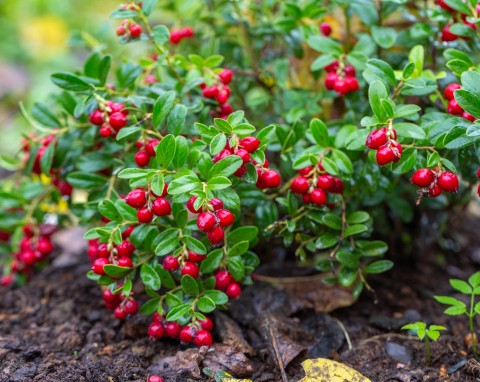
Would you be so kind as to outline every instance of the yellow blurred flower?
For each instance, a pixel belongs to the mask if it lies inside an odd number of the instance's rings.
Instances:
[[[68,28],[65,22],[59,17],[52,15],[46,15],[28,19],[23,22],[20,28],[23,43],[28,49],[31,55],[36,59],[47,60],[59,54],[61,54],[66,51],[67,46],[66,42],[68,37]]]

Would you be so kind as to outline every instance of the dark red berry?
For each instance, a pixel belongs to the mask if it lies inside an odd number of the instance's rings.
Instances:
[[[394,161],[396,157],[394,152],[390,147],[384,146],[379,149],[376,154],[376,160],[379,165],[382,166],[386,165]]]
[[[445,191],[454,193],[458,191],[459,187],[459,180],[456,174],[452,172],[446,171],[444,172],[438,176],[437,183],[440,188]]]
[[[135,159],[134,157],[136,164],[140,167],[147,167],[150,161],[150,157],[147,153],[146,151],[140,151],[135,154]]]
[[[182,329],[182,326],[176,322],[166,322],[165,327],[165,333],[167,337],[172,338],[178,338]]]
[[[466,119],[471,122],[474,122],[478,119],[476,118],[467,112],[465,111],[463,111],[461,116]]]
[[[139,308],[138,304],[136,300],[130,300],[125,303],[124,308],[125,312],[130,315],[134,315],[138,313],[139,309]]]
[[[106,289],[103,293],[103,298],[106,303],[115,303],[119,301],[121,295],[115,294],[109,289]]]
[[[325,205],[327,201],[327,196],[325,193],[322,189],[316,189],[310,193],[310,199],[313,204],[320,205]]]
[[[386,144],[388,140],[386,132],[382,129],[378,130],[375,130],[371,131],[367,137],[366,143],[366,147],[370,148],[375,150]]]
[[[224,205],[222,200],[218,198],[214,198],[210,200],[210,204],[215,211],[217,211],[224,208],[223,207]]]
[[[114,316],[119,320],[123,320],[127,317],[127,313],[125,311],[121,306],[117,306],[114,311]]]
[[[432,186],[429,191],[429,196],[434,198],[439,196],[442,192],[441,188],[437,185]]]
[[[212,85],[214,86],[206,87],[202,90],[202,94],[205,98],[214,99],[217,95],[219,92],[219,90],[217,86],[216,85]]]
[[[455,99],[453,99],[449,101],[447,109],[448,113],[454,115],[460,115],[463,113],[463,109],[458,103]]]
[[[135,226],[130,226],[126,228],[122,234],[122,238],[124,238],[124,239],[129,237],[135,228]]]
[[[142,32],[142,27],[139,25],[135,23],[131,23],[133,24],[130,24],[129,29],[130,33],[133,38],[138,38],[141,36]]]
[[[141,207],[137,212],[137,217],[139,222],[142,223],[149,223],[153,220],[154,216],[151,210],[147,207]]]
[[[450,100],[454,99],[454,94],[455,90],[461,89],[463,87],[458,83],[451,83],[445,88],[444,93],[445,98],[450,101]]]
[[[450,29],[451,25],[447,25],[442,29],[441,36],[442,41],[447,42],[449,42],[454,41],[458,39],[458,36],[453,33],[452,33]]]
[[[104,275],[106,274],[104,268],[105,265],[110,264],[110,262],[108,259],[104,258],[99,258],[95,260],[93,264],[92,269],[94,273],[100,275]]]
[[[305,177],[309,175],[313,170],[313,167],[311,166],[306,167],[298,170],[296,171],[301,175]]]
[[[190,326],[185,326],[180,332],[179,336],[182,343],[190,343],[194,340],[195,334],[196,334],[194,329]]]
[[[130,257],[133,253],[135,250],[135,245],[129,241],[127,240],[123,240],[121,244],[116,247],[118,256],[123,257]]]
[[[217,226],[211,231],[207,233],[207,237],[212,244],[214,245],[218,245],[222,243],[224,239],[224,231],[222,227],[221,226]]]
[[[391,143],[392,145],[392,149],[395,155],[394,162],[398,162],[401,158],[403,151],[403,149],[400,143],[396,141],[392,141]]]
[[[185,262],[185,264],[183,268],[181,270],[181,274],[184,275],[189,275],[194,278],[198,278],[199,274],[199,268],[195,263],[189,262]]]
[[[323,22],[319,25],[319,29],[320,31],[323,35],[329,37],[332,32],[332,28],[329,23],[325,22]]]
[[[121,267],[131,268],[133,267],[133,263],[131,259],[132,258],[126,257],[121,257],[118,259],[118,263],[117,265]]]
[[[103,114],[101,110],[97,109],[92,112],[89,117],[89,121],[94,125],[100,126],[104,123]]]
[[[290,185],[290,189],[295,193],[300,194],[304,194],[308,191],[310,186],[308,181],[307,178],[303,177],[304,176],[300,176],[295,178],[294,179]]]
[[[212,336],[211,335],[209,331],[205,330],[201,330],[196,333],[196,334],[194,339],[195,345],[199,347],[204,346],[211,346],[213,342]]]
[[[180,265],[177,257],[171,256],[173,255],[169,255],[165,257],[163,261],[163,268],[168,271],[174,271],[178,269]]]
[[[219,270],[215,275],[215,285],[216,289],[224,291],[231,282],[232,282],[232,278],[229,272],[225,270]]]
[[[163,198],[165,197],[162,197],[155,199],[152,204],[152,212],[157,216],[166,216],[170,215],[172,211],[171,206],[167,199]]]
[[[247,171],[247,168],[245,164],[242,164],[234,174],[235,176],[239,178],[243,178],[245,175]]]
[[[110,250],[108,249],[108,245],[104,243],[100,244],[99,244],[97,248],[97,256],[101,258],[108,258],[110,255]]]
[[[339,66],[339,62],[340,61],[336,60],[330,64],[326,66],[325,67],[325,71],[330,73],[331,72],[336,72],[338,70]]]
[[[267,170],[265,171],[264,171],[261,178],[262,178],[262,182],[269,188],[276,188],[280,186],[281,182],[281,178],[279,174],[279,173],[274,170]]]
[[[194,196],[190,198],[187,203],[187,208],[190,212],[198,214],[201,210],[201,208],[197,209],[195,209],[194,204],[197,198],[197,196]]]
[[[146,203],[146,195],[144,190],[140,189],[136,189],[131,191],[130,191],[125,198],[126,203],[132,207],[137,208],[143,207]]]
[[[219,220],[220,224],[224,227],[229,226],[233,224],[235,220],[235,215],[228,210],[224,209],[220,209],[222,210],[217,211],[217,217]]]
[[[325,79],[325,86],[327,90],[334,90],[335,86],[336,83],[339,77],[338,76],[336,72],[331,72],[329,73],[328,73]]]
[[[109,123],[111,127],[117,130],[122,128],[126,126],[127,122],[127,120],[124,114],[120,112],[115,112],[110,115],[109,119]]]
[[[164,329],[163,324],[155,322],[153,322],[149,325],[148,330],[148,336],[153,339],[159,339],[163,337],[164,333]]]
[[[189,251],[188,254],[188,260],[194,263],[199,263],[203,261],[206,257],[206,255],[198,254],[192,251]]]
[[[435,175],[433,171],[429,169],[425,168],[421,168],[416,171],[413,175],[411,179],[411,182],[419,187],[423,188],[428,187],[433,183],[435,179]]]
[[[212,320],[208,317],[206,315],[205,320],[200,320],[198,321],[203,329],[209,331],[211,331],[213,328],[213,324]]]
[[[226,289],[225,292],[230,299],[236,299],[240,296],[241,292],[241,288],[239,284],[235,282],[233,282],[229,284]]]
[[[160,141],[158,140],[160,139],[154,139],[152,140],[151,140],[146,144],[145,149],[148,155],[152,157],[156,156],[156,152],[155,149],[158,145]]]
[[[346,64],[343,70],[346,76],[355,76],[356,74],[356,69],[352,65]]]
[[[203,232],[208,232],[212,231],[216,223],[216,221],[215,217],[212,213],[208,212],[203,212],[198,215],[197,220],[197,227]]]
[[[256,151],[260,145],[260,141],[256,138],[252,136],[248,136],[240,140],[240,146],[244,148],[247,152],[252,153]]]

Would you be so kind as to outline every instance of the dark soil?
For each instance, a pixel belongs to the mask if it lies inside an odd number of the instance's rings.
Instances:
[[[153,342],[146,338],[147,317],[135,317],[121,323],[112,318],[112,314],[104,308],[99,287],[84,277],[89,266],[87,257],[66,253],[57,256],[53,266],[41,271],[25,288],[0,290],[0,381],[145,381],[151,373],[159,373],[168,381],[212,381],[203,372],[206,367],[214,373],[225,370],[236,376],[261,381],[282,381],[278,358],[286,367],[286,374],[291,381],[298,381],[304,375],[300,363],[307,358],[327,357],[349,365],[373,381],[477,381],[480,377],[480,365],[471,359],[471,353],[464,343],[468,325],[465,319],[443,316],[443,307],[433,299],[432,295],[455,295],[448,283],[449,278],[466,278],[478,268],[480,253],[480,238],[478,234],[478,217],[451,222],[462,227],[445,242],[450,249],[439,251],[438,246],[425,243],[419,246],[426,254],[407,261],[398,261],[394,271],[371,279],[377,295],[367,292],[352,306],[324,314],[320,303],[332,307],[346,305],[346,295],[330,289],[305,293],[301,284],[292,291],[259,283],[245,292],[228,313],[214,314],[216,345],[210,350],[185,347],[169,340]],[[432,347],[432,365],[427,368],[423,344],[400,329],[402,325],[417,320],[443,325],[449,329]],[[346,332],[353,348],[349,350]]]

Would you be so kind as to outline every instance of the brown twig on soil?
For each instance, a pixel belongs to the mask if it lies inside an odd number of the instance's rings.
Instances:
[[[274,328],[272,327],[270,317],[267,321],[268,329],[268,334],[270,338],[275,354],[275,356],[277,363],[279,367],[283,382],[288,382],[288,379],[286,374],[285,369],[284,363],[278,346],[277,339],[274,332]]]
[[[337,323],[344,334],[345,338],[347,342],[348,348],[350,350],[354,349],[353,348],[349,335],[345,327],[341,321],[336,318],[333,318],[336,323]]]
[[[416,337],[415,337],[407,335],[392,333],[384,333],[386,334],[382,334],[371,337],[363,340],[359,342],[357,348],[360,347],[364,346],[370,342],[376,342],[382,339],[387,338],[387,339],[391,337],[396,338],[412,341],[421,341]]]

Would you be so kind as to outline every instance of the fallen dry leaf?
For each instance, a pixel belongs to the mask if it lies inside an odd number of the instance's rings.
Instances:
[[[306,376],[298,382],[372,382],[355,370],[341,363],[327,359],[320,358],[318,359],[307,360],[302,363]]]

